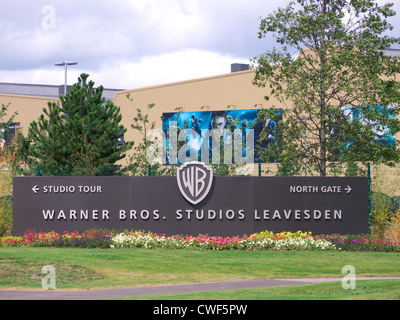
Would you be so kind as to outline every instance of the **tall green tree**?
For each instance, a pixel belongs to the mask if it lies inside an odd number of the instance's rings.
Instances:
[[[29,130],[29,137],[32,143],[31,150],[32,156],[45,168],[55,168],[55,170],[50,170],[49,174],[99,175],[118,174],[120,166],[115,164],[125,157],[125,153],[132,147],[132,143],[128,142],[119,143],[119,140],[127,130],[120,124],[122,117],[119,107],[102,97],[103,87],[94,87],[95,83],[88,80],[89,75],[83,73],[79,78],[77,83],[73,85],[69,93],[64,96],[60,97],[61,104],[56,102],[48,103],[48,108],[43,108],[43,113],[38,120],[31,123]],[[64,169],[59,171],[60,167]]]
[[[374,0],[299,0],[291,2],[286,8],[281,8],[260,21],[259,38],[272,34],[278,46],[253,59],[256,69],[254,82],[257,86],[270,88],[270,94],[266,98],[274,97],[282,104],[276,108],[288,105],[292,106],[284,110],[283,119],[279,125],[280,133],[277,137],[276,146],[263,151],[264,160],[275,158],[284,168],[292,163],[294,168],[302,165],[310,173],[312,168],[321,176],[327,175],[329,163],[333,161],[350,162],[360,161],[389,162],[398,161],[397,142],[387,143],[400,128],[399,122],[396,117],[399,111],[400,91],[399,79],[400,69],[400,57],[389,57],[384,51],[394,44],[400,44],[400,39],[387,35],[393,28],[387,19],[396,15],[392,4],[379,5]],[[271,116],[267,110],[260,114],[260,119]]]

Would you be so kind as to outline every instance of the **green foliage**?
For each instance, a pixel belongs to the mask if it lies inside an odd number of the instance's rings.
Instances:
[[[118,174],[120,166],[114,164],[125,157],[125,152],[132,148],[132,143],[124,141],[121,147],[117,141],[127,130],[120,124],[122,117],[119,107],[102,97],[103,87],[94,88],[94,81],[88,81],[88,74],[82,74],[75,85],[73,85],[69,93],[60,98],[61,104],[53,102],[49,103],[47,109],[43,108],[43,113],[37,121],[33,121],[30,125],[28,138],[32,143],[29,151],[35,162],[47,170],[48,174],[57,175],[64,175],[68,172],[73,175],[93,175],[104,174],[106,167],[109,175]]]
[[[12,231],[13,219],[13,209],[12,196],[1,196],[0,199],[0,236],[11,235]],[[2,173],[2,177],[3,179],[3,175]]]
[[[17,173],[17,169],[16,162],[14,157],[14,153],[15,149],[14,146],[7,146],[3,149],[0,149],[0,156],[2,163],[0,169],[0,236],[11,235],[12,231],[13,223],[13,178]]]
[[[374,192],[372,195],[370,219],[370,225],[371,223],[373,233],[377,235],[378,239],[383,240],[387,228],[389,223],[389,221],[394,212],[395,206],[392,199],[387,195],[383,193],[378,192]]]
[[[327,174],[329,161],[349,162],[359,161],[363,162],[372,161],[376,163],[398,161],[398,153],[394,147],[380,142],[377,138],[377,132],[383,139],[394,134],[400,130],[400,123],[396,116],[399,112],[400,86],[395,77],[400,71],[400,57],[387,57],[382,51],[392,45],[400,43],[400,39],[387,36],[386,32],[393,29],[386,19],[395,15],[392,3],[381,6],[370,0],[297,0],[297,4],[293,1],[285,8],[279,8],[276,12],[261,20],[259,39],[272,33],[279,47],[254,58],[256,69],[255,84],[261,87],[269,86],[270,92],[281,104],[291,102],[294,108],[286,108],[280,126],[280,140],[277,148],[265,151],[264,158],[274,157],[280,163],[307,163],[308,168],[323,176]],[[355,113],[359,114],[358,120],[351,116]],[[351,17],[347,23],[345,18],[346,14]]]
[[[14,120],[15,118],[18,114],[16,111],[10,118],[6,119],[7,115],[8,108],[10,105],[11,104],[4,105],[6,104],[2,104],[0,110],[0,140],[4,140],[5,138],[5,131],[6,133],[9,129],[9,127]]]
[[[173,175],[175,171],[175,166],[164,166],[162,157],[166,155],[162,152],[164,145],[164,141],[161,136],[157,135],[159,131],[155,130],[155,122],[150,122],[149,117],[149,112],[154,108],[155,104],[148,104],[146,113],[140,108],[136,108],[136,114],[133,119],[132,128],[133,129],[142,136],[142,140],[133,147],[133,154],[129,159],[129,163],[127,169],[133,176],[158,176]],[[133,100],[128,93],[127,98],[133,105]]]
[[[0,151],[0,159],[1,163],[0,170],[0,236],[11,235],[12,231],[13,217],[12,189],[13,177],[16,173],[15,148],[13,144],[8,146],[4,146]],[[9,104],[6,105],[2,104],[0,111],[0,139],[4,139],[4,133],[9,130],[9,126],[14,120],[17,113],[12,114],[8,119],[8,115],[7,115]]]

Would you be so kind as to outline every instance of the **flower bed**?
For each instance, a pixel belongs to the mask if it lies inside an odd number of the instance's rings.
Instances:
[[[75,248],[73,247],[90,248],[110,248],[110,241],[114,235],[111,231],[95,230],[89,230],[81,234],[75,232],[71,233],[65,232],[62,235],[55,232],[43,233],[37,233],[34,231],[27,231],[23,237],[14,237],[0,238],[0,246],[20,246],[43,247],[68,247]]]
[[[400,243],[397,242],[383,241],[373,238],[354,235],[355,236],[344,236],[337,234],[331,235],[321,235],[318,237],[327,241],[328,241],[340,250],[347,251],[366,251],[389,252],[400,252]]]
[[[277,236],[269,237],[253,235],[249,237],[245,236],[241,237],[212,237],[205,235],[200,235],[196,237],[175,236],[169,237],[148,233],[135,232],[137,233],[124,233],[116,235],[112,240],[112,246],[116,248],[167,248],[171,249],[220,250],[336,250],[336,248],[331,242],[321,239],[316,239],[310,236],[305,237],[287,236]]]
[[[313,236],[309,233],[299,231],[295,233],[289,232],[274,233],[269,231],[260,232],[249,236],[235,237],[216,237],[205,235],[200,235],[196,237],[178,235],[170,236],[160,235],[149,232],[133,232],[115,233],[104,230],[89,230],[81,234],[77,232],[59,234],[55,232],[43,233],[37,233],[33,231],[27,231],[24,237],[8,237],[0,238],[0,247],[21,247],[25,246],[40,247],[98,248],[141,248],[154,249],[159,248],[205,250],[302,250],[327,251],[332,250],[355,251],[367,251],[400,252],[400,243],[393,243],[380,241],[364,236],[325,235]]]

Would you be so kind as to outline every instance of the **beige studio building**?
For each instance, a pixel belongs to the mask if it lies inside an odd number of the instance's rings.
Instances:
[[[253,84],[256,70],[249,70],[249,65],[237,64],[231,64],[231,73],[214,76],[128,90],[114,89],[104,89],[104,97],[121,108],[122,118],[122,124],[127,130],[124,137],[125,141],[134,141],[138,144],[143,137],[131,127],[137,108],[142,109],[145,113],[149,112],[149,120],[156,123],[156,128],[165,132],[165,125],[161,117],[172,116],[179,112],[191,118],[186,121],[196,121],[199,115],[203,128],[211,128],[212,119],[213,115],[218,113],[231,114],[231,118],[239,114],[248,118],[244,121],[256,118],[257,113],[260,109],[273,107],[280,108],[290,108],[290,105],[283,105],[272,97],[267,101],[264,96],[268,95],[269,88],[260,88]],[[13,125],[27,135],[30,123],[41,115],[48,102],[59,101],[59,97],[64,93],[64,86],[5,83],[0,83],[0,104],[8,105],[8,115],[18,112]],[[400,55],[400,50],[388,50],[389,55]],[[12,141],[16,131],[10,130],[8,139]],[[146,110],[149,104],[156,105],[150,111]],[[258,171],[254,168],[253,175]],[[95,79],[91,79],[98,84]]]
[[[127,141],[135,141],[139,142],[143,137],[130,127],[136,114],[136,109],[141,108],[145,114],[150,103],[156,105],[149,112],[149,120],[156,123],[156,128],[162,129],[162,116],[167,113],[176,113],[180,111],[186,114],[200,112],[204,114],[210,114],[214,112],[232,112],[242,110],[257,111],[262,108],[267,108],[273,105],[278,105],[275,100],[265,101],[266,89],[255,86],[252,82],[255,75],[255,70],[249,70],[249,65],[231,64],[232,73],[147,87],[129,90],[109,89],[104,90],[104,97],[121,108],[122,118],[121,124],[128,130],[123,139]],[[16,125],[27,136],[30,123],[39,118],[48,102],[59,102],[59,96],[63,94],[63,86],[24,84],[0,83],[0,104],[8,105],[8,117],[15,112],[18,113],[12,126]],[[14,131],[10,128],[9,143],[13,140]]]

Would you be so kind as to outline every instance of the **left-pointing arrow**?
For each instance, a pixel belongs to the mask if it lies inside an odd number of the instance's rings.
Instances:
[[[36,195],[38,193],[40,189],[39,188],[36,184],[32,189],[32,190]]]

